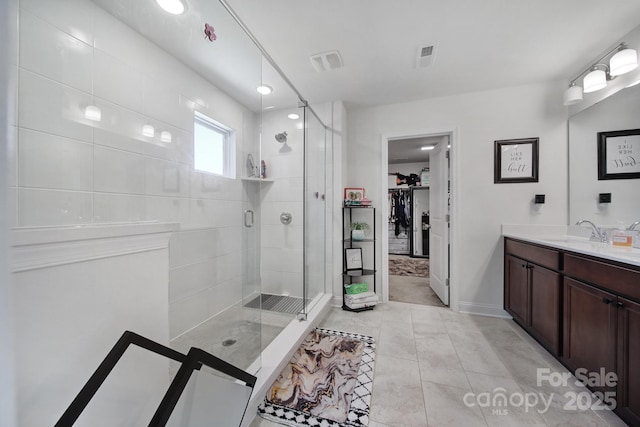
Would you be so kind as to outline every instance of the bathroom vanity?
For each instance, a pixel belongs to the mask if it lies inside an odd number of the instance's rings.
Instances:
[[[504,233],[504,307],[517,323],[546,348],[573,373],[582,368],[594,373],[616,373],[618,384],[602,384],[589,387],[594,391],[614,396],[617,406],[615,410],[629,425],[640,425],[640,250],[629,248],[619,249],[583,238],[561,235],[542,237]]]

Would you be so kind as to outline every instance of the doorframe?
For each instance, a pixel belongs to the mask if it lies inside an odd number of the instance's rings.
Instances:
[[[459,243],[458,229],[459,231],[458,208],[459,204],[458,173],[458,127],[445,127],[443,128],[436,128],[418,129],[411,131],[390,132],[381,134],[381,162],[380,166],[381,176],[379,197],[381,209],[381,224],[380,228],[381,252],[381,281],[382,301],[386,303],[389,299],[389,276],[388,272],[389,252],[389,235],[387,223],[387,214],[389,210],[388,201],[388,176],[383,171],[388,170],[388,145],[391,140],[441,136],[449,135],[451,148],[449,149],[450,153],[449,171],[450,179],[450,236],[449,243],[450,247],[449,260],[450,269],[449,274],[449,306],[452,311],[459,312],[459,292],[457,276],[459,259],[458,253]]]

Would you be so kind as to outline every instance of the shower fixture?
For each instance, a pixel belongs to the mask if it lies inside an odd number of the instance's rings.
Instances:
[[[275,137],[276,141],[280,143],[286,143],[287,141],[287,133],[285,130],[284,132],[276,134]]]

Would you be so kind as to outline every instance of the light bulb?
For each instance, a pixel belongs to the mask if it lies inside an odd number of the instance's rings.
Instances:
[[[584,88],[584,93],[590,93],[602,89],[607,86],[606,79],[606,74],[604,70],[594,69],[585,76],[583,80]]]
[[[160,135],[160,140],[163,142],[168,143],[172,142],[172,136],[170,132],[166,131],[162,131]]]
[[[84,114],[86,119],[94,121],[101,121],[101,111],[98,107],[93,105],[90,105],[85,108],[85,110]]]
[[[637,53],[635,49],[626,48],[621,50],[611,57],[610,62],[610,76],[616,76],[624,74],[638,67]]]
[[[155,134],[155,130],[153,126],[146,124],[148,125],[144,125],[142,129],[142,133],[144,136],[152,138]]]

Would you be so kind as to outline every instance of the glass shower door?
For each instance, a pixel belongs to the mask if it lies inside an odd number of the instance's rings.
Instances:
[[[325,180],[326,156],[326,130],[323,124],[309,108],[305,108],[305,184],[304,192],[305,196],[304,243],[304,284],[305,302],[304,313],[308,313],[321,295],[325,292],[326,248],[326,205],[327,201]]]

